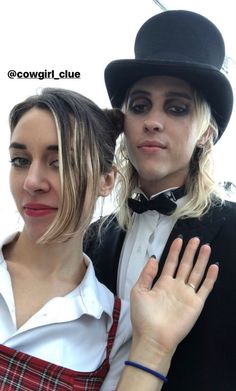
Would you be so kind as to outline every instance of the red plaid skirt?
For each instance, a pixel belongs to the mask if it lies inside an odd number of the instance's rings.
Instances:
[[[85,391],[95,391],[100,389],[109,369],[109,357],[115,337],[119,320],[121,303],[119,298],[115,298],[113,313],[113,323],[109,332],[106,350],[106,356],[101,366],[96,370],[92,372],[79,372],[62,367],[15,350],[0,344],[0,390],[3,391]]]

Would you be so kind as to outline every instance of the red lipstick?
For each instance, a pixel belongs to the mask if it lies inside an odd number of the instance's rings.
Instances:
[[[23,206],[24,212],[27,216],[36,217],[40,217],[45,216],[52,213],[56,213],[54,212],[58,209],[48,205],[37,203],[28,203]]]

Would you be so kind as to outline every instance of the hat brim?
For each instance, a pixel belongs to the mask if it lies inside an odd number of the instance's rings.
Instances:
[[[118,60],[110,63],[105,70],[105,82],[110,100],[113,107],[121,108],[124,102],[128,90],[136,81],[149,76],[162,75],[178,77],[188,82],[199,91],[210,105],[214,117],[218,125],[219,131],[218,140],[227,126],[232,112],[233,102],[233,94],[231,86],[225,75],[217,69],[209,66],[203,66],[200,64],[196,64],[185,62],[159,61],[137,60]]]

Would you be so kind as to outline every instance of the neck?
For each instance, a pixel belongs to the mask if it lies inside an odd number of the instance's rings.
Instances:
[[[168,181],[164,180],[160,181],[156,181],[150,182],[152,181],[147,182],[144,180],[140,180],[140,187],[146,196],[149,198],[154,195],[164,191],[171,188],[177,188],[183,186],[185,183],[185,178],[180,180],[179,181],[176,177],[176,180]]]
[[[46,278],[60,278],[69,280],[76,283],[76,285],[81,281],[85,273],[86,269],[83,259],[82,242],[82,238],[75,237],[64,243],[54,244],[38,244],[30,239],[24,230],[20,234],[17,240],[5,247],[4,254],[6,260],[11,261],[32,272]]]

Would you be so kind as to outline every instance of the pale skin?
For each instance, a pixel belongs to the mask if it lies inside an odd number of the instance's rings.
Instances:
[[[86,269],[83,259],[82,236],[78,236],[64,243],[39,245],[37,242],[53,220],[58,210],[60,195],[60,187],[58,167],[58,147],[56,127],[53,117],[48,111],[33,108],[21,117],[12,134],[10,145],[10,153],[12,164],[10,175],[10,185],[12,194],[19,212],[24,222],[23,230],[15,241],[3,248],[4,254],[12,281],[16,308],[16,324],[18,329],[46,303],[53,297],[65,295],[74,289],[83,279]],[[115,171],[100,177],[100,194],[105,196],[109,194],[114,182]],[[30,203],[46,205],[49,209],[49,213],[38,215],[31,215],[27,206]]]
[[[151,258],[146,265],[131,293],[131,316],[133,328],[133,341],[130,353],[129,360],[137,362],[147,367],[166,375],[169,369],[172,357],[178,345],[190,331],[202,311],[204,304],[215,283],[218,273],[218,264],[211,265],[207,270],[206,278],[202,281],[210,254],[210,245],[201,246],[198,258],[193,267],[194,256],[199,246],[199,238],[194,238],[190,240],[185,250],[182,260],[178,266],[180,252],[182,245],[182,239],[178,238],[173,242],[160,277],[151,289],[152,283],[158,269],[158,262]],[[161,380],[146,372],[132,367],[126,366],[124,373],[126,377],[122,377],[117,390],[121,391],[129,389],[151,391],[160,390],[164,384]],[[188,283],[192,284],[195,288],[194,290]]]
[[[199,144],[204,144],[211,133],[211,129],[207,129],[203,135],[199,136],[199,125],[197,120],[192,88],[188,83],[183,80],[177,78],[166,76],[155,76],[142,79],[135,83],[129,91],[124,127],[125,131],[125,137],[129,158],[132,164],[135,168],[139,176],[140,186],[148,197],[169,188],[182,186],[185,182],[189,171],[189,164],[195,148]]]
[[[82,243],[83,239],[82,235],[69,240],[65,243],[49,244],[43,245],[36,243],[55,217],[59,205],[60,195],[60,188],[58,168],[57,134],[53,117],[49,112],[38,109],[31,109],[21,118],[13,132],[11,139],[10,151],[12,163],[10,178],[11,190],[18,209],[24,221],[23,230],[13,242],[5,246],[3,250],[12,282],[16,308],[16,324],[18,329],[46,303],[52,298],[58,296],[63,296],[74,289],[83,279],[86,269],[83,259]],[[173,276],[181,246],[183,240],[177,239],[173,244],[162,274],[154,288],[150,289],[151,283],[157,271],[158,263],[152,258],[147,264],[132,292],[132,307],[133,341],[130,353],[130,359],[166,374],[169,368],[171,358],[178,344],[190,330],[200,313],[205,301],[213,286],[218,273],[218,267],[214,265],[208,269],[207,276],[199,289],[199,287],[210,253],[210,248],[206,245],[201,249],[196,266],[192,269],[192,260],[200,241],[194,238],[187,248],[175,280]],[[163,384],[158,379],[142,371],[126,367],[117,391],[159,390]],[[101,176],[100,185],[100,194],[105,196],[109,194],[113,186],[115,177],[115,169],[111,173]],[[32,214],[29,207],[30,203],[46,205],[50,210],[47,214],[41,213],[40,209]],[[196,287],[197,293],[185,283],[190,280]],[[175,329],[171,327],[181,315],[181,321]]]

